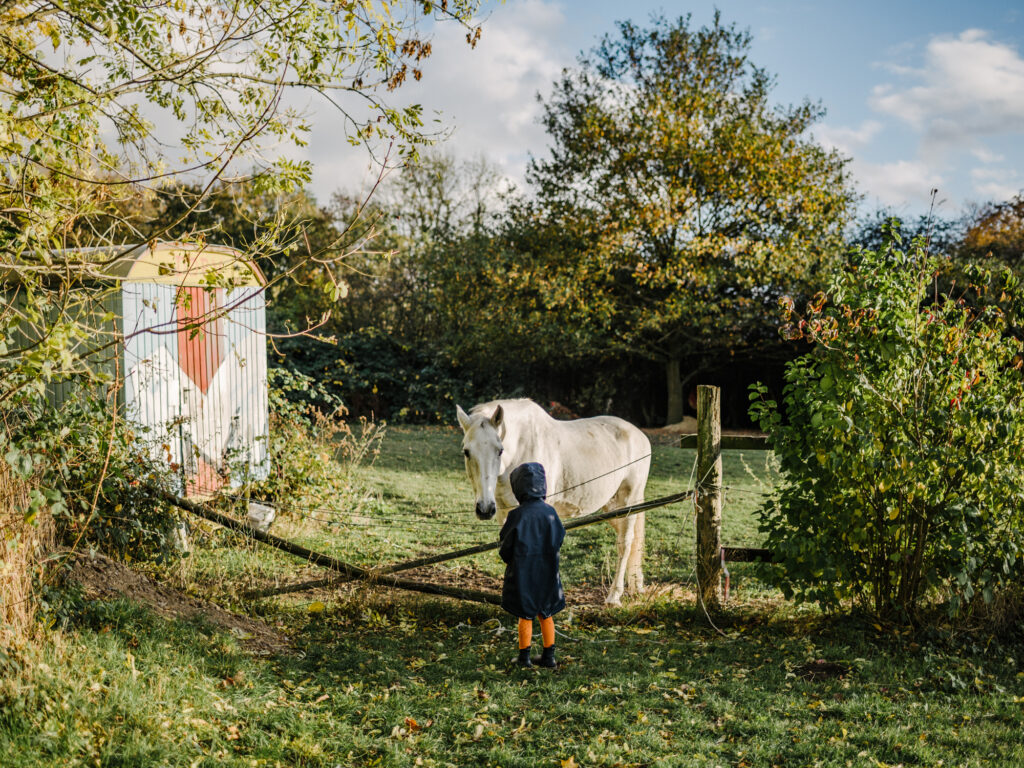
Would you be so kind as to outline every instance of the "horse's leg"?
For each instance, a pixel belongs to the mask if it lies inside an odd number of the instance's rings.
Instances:
[[[632,524],[632,534],[629,546],[625,553],[620,553],[625,559],[625,577],[627,581],[628,591],[632,594],[641,594],[644,589],[644,583],[642,569],[645,540],[645,512],[640,512],[627,518]],[[642,503],[644,495],[641,485],[638,493],[636,484],[628,477],[620,487],[612,501],[613,507],[623,507]]]
[[[633,542],[635,523],[635,517],[628,517],[609,521],[616,531],[618,560],[612,586],[604,602],[609,605],[620,605],[625,585],[625,579],[629,557]]]
[[[644,591],[644,579],[642,569],[645,541],[645,512],[640,512],[635,515],[634,532],[631,549],[628,556],[627,575],[628,589],[630,593],[639,594]]]

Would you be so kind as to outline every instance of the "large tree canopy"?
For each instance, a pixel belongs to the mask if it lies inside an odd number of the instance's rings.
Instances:
[[[90,336],[88,305],[97,301],[95,281],[121,244],[152,239],[205,240],[194,213],[225,180],[252,174],[257,193],[292,189],[310,179],[310,163],[290,158],[281,146],[302,146],[309,127],[306,117],[292,106],[316,93],[336,108],[339,133],[352,142],[409,149],[424,139],[420,107],[391,107],[388,94],[410,78],[420,79],[420,63],[432,47],[417,29],[422,20],[450,19],[467,26],[467,41],[475,43],[479,31],[470,21],[479,1],[405,2],[398,0],[218,0],[196,4],[175,0],[140,3],[111,0],[12,0],[0,3],[0,245],[6,291],[0,314],[0,357],[6,367],[0,397],[40,386],[49,377],[83,370],[75,345]],[[276,235],[291,222],[288,210],[279,210],[250,244],[248,256],[296,250]],[[322,271],[338,271],[347,252],[337,249],[309,255]],[[139,200],[148,198],[152,210],[167,212],[157,226],[136,227]],[[321,281],[336,301],[342,278]],[[32,328],[27,346],[16,339],[25,328]],[[111,246],[116,250],[81,250],[81,246]],[[295,273],[293,258],[279,277]]]
[[[545,105],[543,120],[551,139],[551,155],[532,161],[528,175],[546,215],[557,222],[585,219],[599,229],[600,259],[588,254],[585,265],[548,262],[543,268],[552,273],[571,269],[584,282],[587,299],[572,323],[600,324],[608,344],[666,363],[669,392],[668,421],[681,418],[683,383],[723,358],[777,344],[777,334],[765,328],[780,295],[806,290],[817,269],[840,253],[843,229],[854,197],[844,172],[845,158],[816,144],[807,132],[824,111],[810,102],[786,108],[769,104],[773,78],[749,61],[750,34],[722,24],[718,15],[711,26],[693,30],[688,17],[671,22],[657,17],[646,30],[626,21],[573,69],[565,71]]]

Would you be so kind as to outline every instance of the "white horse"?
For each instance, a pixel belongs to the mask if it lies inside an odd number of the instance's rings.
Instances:
[[[509,472],[523,462],[539,462],[545,467],[549,502],[563,519],[643,502],[650,464],[651,448],[648,438],[635,426],[617,417],[604,416],[568,421],[556,421],[530,399],[493,401],[475,406],[469,414],[457,405],[457,418],[464,432],[463,447],[466,469],[475,493],[477,518],[487,521],[496,515],[503,522],[508,512],[518,505],[509,483]],[[609,521],[617,533],[618,560],[613,583],[605,603],[619,605],[627,578],[630,591],[638,593],[643,591],[642,565],[645,519],[643,511],[630,516]]]

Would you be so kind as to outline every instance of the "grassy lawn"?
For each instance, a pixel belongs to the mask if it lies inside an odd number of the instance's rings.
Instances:
[[[473,496],[461,459],[461,432],[456,428],[391,428],[376,463],[359,471],[360,480],[379,497],[381,518],[390,515],[396,526],[385,533],[373,527],[361,532],[367,538],[386,535],[396,549],[403,544],[408,554],[449,549],[495,538],[500,525],[495,521],[481,522],[472,514]],[[739,546],[757,546],[760,542],[755,513],[774,476],[766,462],[769,454],[758,452],[725,451],[722,468],[728,486],[723,521],[723,543]],[[647,512],[647,552],[645,570],[649,582],[692,582],[694,540],[693,505],[679,504]],[[574,531],[562,551],[565,583],[607,583],[614,563],[614,534],[610,526],[602,524]],[[655,445],[646,497],[651,500],[693,487],[695,450]],[[498,574],[503,567],[492,552],[469,561],[479,568]],[[734,566],[740,574],[751,571],[744,564]],[[422,522],[423,515],[433,519],[434,525]],[[369,542],[370,551],[381,552]],[[465,560],[454,567],[465,567]]]
[[[87,603],[64,611],[72,621],[54,644],[0,658],[0,766],[504,766],[1024,766],[1020,735],[1024,690],[1021,646],[976,632],[912,634],[791,606],[747,574],[737,600],[711,624],[690,599],[650,598],[612,612],[593,609],[558,616],[560,670],[520,670],[508,664],[515,651],[514,621],[499,609],[398,593],[361,591],[319,592],[323,610],[307,595],[245,603],[237,596],[243,585],[295,578],[296,567],[283,556],[228,545],[227,539],[215,536],[184,565],[160,575],[188,582],[228,607],[260,617],[290,638],[293,650],[267,658],[243,653],[238,638],[201,621],[167,621],[127,601]],[[454,430],[391,428],[376,463],[356,472],[365,490],[357,519],[317,510],[323,520],[285,520],[278,530],[355,561],[376,562],[493,538],[497,526],[475,521]],[[654,581],[687,583],[692,568],[690,511],[681,506],[649,512],[647,574]],[[768,480],[764,454],[726,455],[725,541],[756,545],[755,495]],[[603,579],[613,534],[606,525],[574,533],[564,548],[566,589]],[[649,498],[688,488],[693,452],[663,446],[656,450]],[[493,553],[479,557],[475,569],[500,573]]]

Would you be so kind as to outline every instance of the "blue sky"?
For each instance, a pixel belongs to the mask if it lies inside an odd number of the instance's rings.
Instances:
[[[433,33],[435,52],[425,68],[423,80],[403,89],[402,99],[419,102],[451,132],[443,148],[461,158],[484,155],[520,186],[528,157],[545,153],[545,135],[538,122],[537,92],[546,95],[561,71],[625,17],[646,25],[654,11],[672,17],[692,13],[695,25],[709,23],[717,6],[725,20],[752,31],[752,61],[777,76],[776,102],[820,101],[828,113],[813,131],[814,139],[837,148],[852,158],[851,171],[864,198],[863,211],[886,206],[907,217],[927,211],[930,188],[939,188],[939,213],[955,217],[969,204],[1006,199],[1024,188],[1024,2],[874,2],[724,0],[718,3],[612,2],[604,0],[510,0],[486,5],[483,34],[475,50],[466,46],[458,29],[441,26]],[[316,110],[308,156],[315,162],[314,193],[324,202],[333,190],[363,188],[372,175],[364,154],[344,146],[328,112]]]

